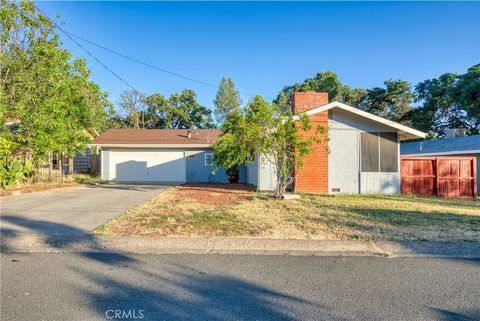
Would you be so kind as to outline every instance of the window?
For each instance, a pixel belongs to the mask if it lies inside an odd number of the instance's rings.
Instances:
[[[205,153],[205,166],[212,166],[214,165],[213,154],[214,153]]]
[[[380,133],[380,172],[398,172],[398,155],[397,134],[395,133]]]
[[[366,132],[361,134],[361,172],[378,172],[379,170],[378,134],[376,133],[370,133]]]
[[[397,133],[361,133],[361,172],[398,172],[398,156]]]

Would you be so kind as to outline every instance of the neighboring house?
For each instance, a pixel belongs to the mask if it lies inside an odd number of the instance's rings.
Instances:
[[[306,92],[293,94],[292,107],[296,114],[306,112],[312,122],[312,128],[322,125],[329,128],[328,151],[325,145],[315,145],[313,152],[305,158],[304,165],[297,174],[293,189],[297,192],[326,193],[375,193],[396,194],[400,193],[399,150],[399,142],[403,140],[425,138],[424,133],[338,102],[328,103],[327,93]],[[101,148],[101,175],[103,179],[121,182],[147,182],[170,183],[199,182],[227,182],[227,175],[221,170],[213,174],[214,163],[212,145],[221,137],[221,131],[214,130],[112,129],[94,139],[92,146]],[[254,161],[240,168],[240,181],[246,182],[256,185],[259,190],[273,190],[276,185],[275,166],[263,156],[257,155]]]
[[[453,129],[447,132],[447,138],[427,141],[423,141],[401,144],[401,156],[415,157],[419,157],[423,156],[427,157],[443,156],[447,156],[451,157],[460,156],[476,157],[477,173],[480,173],[480,135],[468,136],[463,136],[463,133]],[[480,182],[477,178],[477,191],[480,191]],[[456,136],[459,132],[462,136]]]
[[[64,173],[71,173],[70,168],[71,163],[73,162],[73,173],[92,173],[96,171],[98,166],[96,157],[95,153],[92,149],[87,147],[83,152],[79,152],[75,155],[71,161],[64,162]],[[100,135],[95,129],[89,128],[83,131],[93,140]]]

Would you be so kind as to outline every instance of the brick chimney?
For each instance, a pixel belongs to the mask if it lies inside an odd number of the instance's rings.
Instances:
[[[304,158],[304,163],[302,168],[295,174],[296,178],[293,184],[293,188],[295,192],[317,193],[328,193],[328,161],[327,140],[328,136],[325,134],[324,143],[314,143],[312,147],[312,152]],[[308,92],[296,92],[292,95],[291,100],[292,110],[295,115],[324,105],[328,104],[328,93],[321,93],[310,91]],[[320,125],[328,129],[328,111],[325,111],[309,116],[312,126],[311,130],[303,131],[300,134],[306,137],[316,135],[317,126]]]
[[[295,115],[315,108],[324,105],[328,104],[328,93],[322,93],[311,91],[305,92],[296,92],[292,95],[291,99],[292,111]]]

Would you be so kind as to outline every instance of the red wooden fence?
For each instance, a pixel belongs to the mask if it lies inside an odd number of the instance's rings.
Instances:
[[[401,157],[401,188],[402,194],[413,194],[429,196],[434,196],[450,198],[474,198],[477,193],[476,157]]]

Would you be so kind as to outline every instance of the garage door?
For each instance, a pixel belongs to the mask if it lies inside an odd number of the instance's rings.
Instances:
[[[109,150],[109,165],[110,179],[114,181],[125,182],[185,182],[186,178],[186,173],[184,151],[176,149],[166,150],[168,149],[129,149],[121,150]]]

